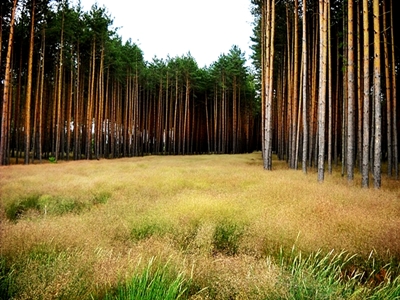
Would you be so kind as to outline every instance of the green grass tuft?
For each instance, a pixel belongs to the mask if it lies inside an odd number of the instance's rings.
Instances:
[[[125,283],[120,283],[115,290],[107,293],[104,300],[112,300],[110,299],[121,300],[127,299],[136,300],[151,300],[160,299],[169,300],[182,299],[187,289],[187,282],[182,273],[180,273],[174,276],[170,274],[168,263],[164,265],[157,265],[154,258],[152,258],[142,273],[137,274]]]
[[[243,235],[244,231],[243,227],[237,224],[227,220],[218,223],[215,229],[213,237],[213,248],[214,252],[217,252],[222,254],[232,256],[230,255],[235,255],[238,253],[240,240]]]
[[[37,195],[30,195],[18,201],[12,202],[6,208],[6,215],[8,219],[12,221],[16,221],[18,219],[27,211],[31,209],[34,210],[38,210],[40,209],[39,200],[39,196]]]

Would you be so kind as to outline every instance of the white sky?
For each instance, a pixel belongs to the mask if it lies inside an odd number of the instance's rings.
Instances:
[[[218,59],[219,54],[227,53],[233,44],[238,45],[241,50],[245,52],[247,60],[251,53],[250,49],[253,17],[250,12],[250,0],[96,0],[80,0],[84,11],[88,11],[95,2],[101,7],[105,6],[108,10],[108,14],[114,19],[113,27],[120,27],[118,34],[122,37],[124,42],[129,38],[143,50],[145,61],[151,61],[154,56],[165,59],[168,54],[172,57],[184,55],[190,52],[200,67],[207,66]]]

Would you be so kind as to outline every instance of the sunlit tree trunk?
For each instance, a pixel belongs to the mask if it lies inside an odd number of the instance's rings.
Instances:
[[[318,175],[318,181],[321,182],[324,180],[324,176],[325,140],[325,132],[326,110],[326,103],[327,59],[327,31],[329,27],[328,23],[329,21],[327,18],[328,14],[329,4],[329,0],[320,0],[319,3],[320,24],[319,26],[320,38],[320,42],[319,46],[320,48],[319,71],[319,84],[318,107]]]
[[[14,26],[15,12],[17,5],[17,0],[14,0],[13,7],[11,12],[10,33],[8,39],[7,53],[6,60],[4,80],[3,87],[3,103],[1,120],[0,137],[0,165],[4,165],[8,163],[7,150],[7,146],[9,142],[8,137],[9,133],[8,122],[10,118],[9,102],[9,98],[11,75],[11,57],[12,47],[14,39]]]
[[[263,88],[265,89],[265,100],[264,98],[265,103],[264,107],[265,111],[264,118],[265,116],[265,122],[263,147],[263,153],[264,169],[272,170],[272,106],[273,94],[272,96],[273,88],[273,69],[274,47],[275,15],[275,0],[265,0],[264,4],[266,12],[264,20],[266,23],[265,49],[266,47],[265,56],[265,65],[263,66],[265,69],[265,83]]]
[[[28,75],[26,92],[25,111],[25,121],[24,136],[25,152],[25,156],[24,163],[29,165],[31,138],[31,112],[32,90],[32,77],[33,61],[34,35],[35,13],[35,0],[32,0],[31,20],[30,37],[29,47],[28,68]]]

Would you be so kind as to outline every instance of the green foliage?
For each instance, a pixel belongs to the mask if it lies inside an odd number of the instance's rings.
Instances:
[[[218,223],[215,230],[213,237],[213,251],[216,252],[221,253],[225,255],[234,255],[238,254],[239,243],[244,231],[243,227],[237,224],[231,222],[227,220]]]
[[[155,235],[160,236],[162,236],[166,234],[169,230],[170,226],[167,225],[169,224],[165,224],[160,220],[154,220],[150,218],[151,219],[146,219],[139,223],[134,225],[133,229],[131,231],[131,238],[135,241],[143,240]]]
[[[292,252],[288,255],[281,249],[279,260],[283,273],[288,275],[282,277],[281,284],[287,292],[286,298],[293,299],[400,299],[400,289],[398,284],[400,279],[398,271],[395,276],[390,276],[393,270],[387,265],[386,268],[382,268],[368,264],[368,261],[364,262],[364,266],[360,266],[356,255],[350,255],[344,251],[335,254],[333,250],[325,254],[321,250],[305,256],[300,250],[297,254],[294,246]],[[390,281],[390,277],[395,278]]]
[[[30,209],[34,210],[38,210],[40,208],[39,201],[39,195],[30,195],[18,201],[12,202],[6,207],[6,215],[9,220],[14,221],[21,217],[22,214]]]
[[[154,259],[151,259],[147,266],[142,273],[136,275],[126,283],[121,283],[114,291],[107,293],[105,299],[107,300],[116,299],[129,299],[133,300],[160,299],[170,300],[177,299],[182,299],[187,289],[188,282],[181,273],[174,276],[170,274],[168,263],[163,266],[159,265],[155,265]]]
[[[107,203],[107,201],[111,198],[111,194],[110,192],[102,191],[103,192],[93,193],[93,197],[92,202],[94,204],[103,204]]]
[[[50,156],[48,159],[50,163],[57,163],[57,161],[55,157],[54,156]]]
[[[72,197],[44,195],[39,195],[35,194],[27,196],[21,199],[17,199],[11,202],[6,208],[6,217],[11,221],[16,221],[20,218],[27,212],[31,210],[39,214],[45,215],[49,214],[56,215],[60,215],[68,213],[79,213],[86,209],[90,209],[93,205],[104,204],[112,197],[110,192],[101,191],[93,193],[93,197],[88,200]]]

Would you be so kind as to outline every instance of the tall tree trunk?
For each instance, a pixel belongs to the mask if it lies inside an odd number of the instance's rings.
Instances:
[[[385,70],[385,86],[386,110],[387,116],[386,114],[387,129],[386,127],[387,139],[387,172],[389,177],[392,177],[393,163],[392,165],[393,160],[392,151],[392,125],[391,123],[392,119],[391,114],[392,116],[392,106],[391,83],[391,78],[389,66],[389,57],[388,40],[387,36],[388,32],[387,27],[387,18],[386,1],[383,1],[383,12],[382,16],[383,20],[383,29],[384,27],[383,36],[384,62]],[[393,66],[395,65],[393,61]]]
[[[29,164],[31,137],[31,112],[32,90],[32,79],[33,59],[34,37],[35,12],[35,0],[32,0],[31,21],[29,49],[28,68],[28,75],[26,92],[25,113],[25,128],[24,132],[25,148],[25,158],[24,163]]]
[[[299,105],[298,101],[299,97],[298,80],[299,76],[298,71],[299,73],[298,50],[299,46],[298,39],[298,20],[299,16],[298,11],[299,10],[298,5],[298,0],[294,0],[294,32],[293,63],[293,103],[292,120],[293,124],[292,141],[292,168],[297,169],[298,167],[297,163],[298,159],[298,149],[297,144],[299,130],[298,132],[298,117]]]
[[[374,153],[374,187],[378,190],[381,186],[381,165],[382,151],[381,147],[382,143],[382,139],[381,134],[382,130],[381,126],[382,122],[381,105],[381,66],[380,35],[379,0],[373,0],[373,14],[374,36],[374,102],[375,112],[374,116],[375,126]]]
[[[390,0],[390,7],[391,29],[391,44],[392,66],[392,84],[393,106],[393,123],[392,121],[393,127],[393,161],[395,177],[397,180],[399,176],[399,171],[398,167],[399,163],[398,152],[398,145],[397,138],[398,140],[397,121],[397,87],[396,74],[397,74],[395,66],[395,47],[394,32],[394,28],[393,9],[394,9],[392,0]]]
[[[2,112],[0,134],[0,164],[4,165],[8,163],[7,150],[9,130],[8,126],[8,122],[10,117],[9,104],[10,81],[11,79],[11,67],[10,69],[11,62],[11,58],[12,48],[14,37],[14,25],[15,13],[17,4],[17,0],[13,0],[13,6],[11,16],[9,37],[7,50],[3,90]]]
[[[303,18],[302,41],[302,59],[303,65],[302,70],[303,68],[302,77],[302,91],[303,105],[302,109],[303,127],[303,140],[302,163],[302,167],[303,173],[307,173],[307,157],[308,135],[307,110],[307,103],[308,95],[307,91],[308,77],[308,68],[307,55],[308,57],[307,48],[307,11],[306,0],[303,3]]]
[[[42,160],[42,144],[43,122],[43,109],[44,87],[44,74],[45,68],[44,70],[45,52],[45,29],[43,29],[42,32],[42,44],[41,48],[40,73],[40,83],[39,104],[39,118],[38,123],[39,121],[38,128],[38,151],[39,161],[41,164]]]
[[[56,98],[57,100],[55,104],[57,113],[56,118],[56,126],[55,130],[56,130],[55,153],[55,158],[57,162],[59,156],[60,142],[60,137],[61,131],[64,127],[64,125],[61,118],[61,112],[62,90],[63,67],[63,63],[64,31],[64,9],[63,7],[62,18],[61,32],[60,45],[59,59],[58,76],[57,93]]]
[[[363,0],[363,81],[364,85],[363,90],[363,132],[362,165],[362,188],[369,188],[369,150],[370,116],[370,105],[369,94],[370,88],[369,59],[369,27],[368,4],[368,0]]]
[[[347,122],[347,176],[349,181],[352,181],[354,178],[354,158],[355,132],[354,127],[355,115],[355,76],[354,39],[354,35],[353,4],[353,0],[348,0],[348,66],[348,70],[347,68],[348,76],[347,75],[348,83],[348,99]]]
[[[275,15],[275,0],[265,0],[264,3],[266,13],[264,18],[266,34],[265,38],[265,45],[266,49],[265,54],[265,64],[263,67],[266,69],[262,72],[265,72],[265,83],[264,87],[265,92],[264,99],[265,103],[264,107],[265,111],[264,115],[265,119],[264,129],[263,153],[264,169],[271,170],[272,168],[272,106],[273,94],[272,96],[273,88],[273,69],[274,47]]]
[[[319,24],[320,38],[320,49],[319,72],[318,116],[318,181],[321,182],[324,180],[324,176],[325,140],[325,132],[326,110],[326,104],[327,66],[327,31],[329,27],[329,22],[328,18],[329,0],[320,0],[319,2],[320,26]]]

